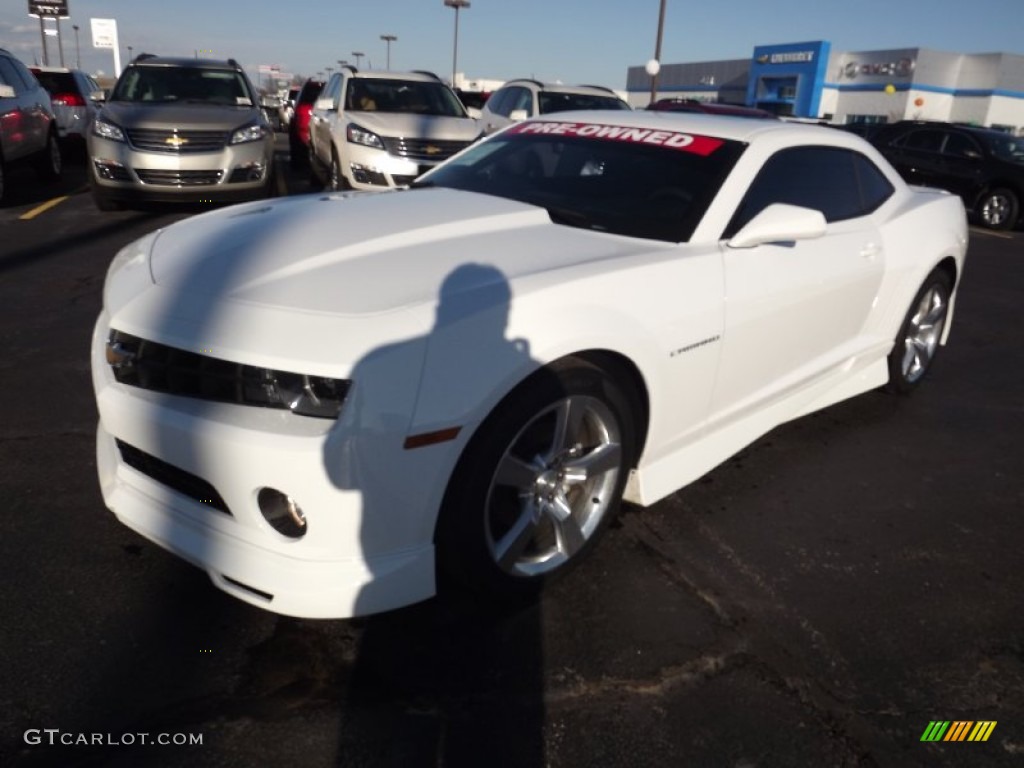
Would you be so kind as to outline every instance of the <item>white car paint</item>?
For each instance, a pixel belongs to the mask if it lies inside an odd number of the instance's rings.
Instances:
[[[626,489],[626,499],[648,505],[692,481],[779,423],[886,383],[886,357],[916,291],[928,274],[945,259],[961,272],[968,240],[962,205],[953,195],[908,188],[868,145],[850,134],[819,128],[694,115],[579,113],[578,118],[641,128],[669,126],[749,144],[687,243],[669,243],[553,224],[545,209],[508,199],[444,188],[298,197],[231,207],[183,221],[127,247],[111,265],[92,345],[93,377],[100,417],[96,446],[103,499],[123,523],[207,571],[216,585],[246,602],[283,614],[313,617],[343,617],[388,610],[434,594],[434,529],[447,481],[472,435],[501,399],[536,369],[586,350],[607,350],[631,362],[641,378],[649,411],[645,443]],[[110,328],[165,345],[237,363],[353,381],[338,421],[172,395],[117,383],[105,358]],[[877,162],[896,192],[867,217],[829,224],[810,210],[772,206],[730,240],[721,235],[759,168],[778,149],[810,143],[853,148]],[[232,514],[216,512],[124,463],[114,438],[208,482],[219,491]],[[293,496],[307,515],[308,534],[289,540],[269,527],[257,508],[256,496],[266,486]],[[406,449],[406,440],[457,429],[450,439]]]

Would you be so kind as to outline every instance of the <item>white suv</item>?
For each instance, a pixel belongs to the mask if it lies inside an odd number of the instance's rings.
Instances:
[[[479,123],[469,115],[452,89],[431,73],[360,72],[351,67],[345,67],[331,76],[314,107],[310,123],[310,161],[315,178],[334,190],[350,188],[376,190],[407,186],[418,176],[472,143],[481,135]]]
[[[559,84],[547,84],[531,79],[517,79],[508,81],[491,95],[483,107],[481,120],[486,134],[490,134],[512,123],[536,116],[565,111],[608,109],[631,110],[630,106],[609,87],[589,85],[571,86]]]

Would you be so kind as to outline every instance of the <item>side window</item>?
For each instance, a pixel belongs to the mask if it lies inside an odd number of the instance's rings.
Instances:
[[[900,141],[896,142],[906,148],[921,151],[939,153],[943,144],[944,134],[942,131],[931,129],[913,131]]]
[[[869,211],[862,200],[861,183],[875,184],[874,196],[879,206],[892,190],[884,191],[887,180],[871,176],[873,167],[867,159],[855,152],[841,148],[813,147],[791,148],[778,152],[767,161],[753,182],[725,233],[726,238],[732,236],[767,206],[777,203],[799,206],[821,211],[828,223],[857,217]],[[865,182],[860,181],[859,170],[862,161],[870,167],[864,168]]]
[[[862,207],[861,216],[876,210],[891,197],[895,190],[891,183],[872,161],[858,153],[851,153],[854,167],[859,184]]]
[[[957,133],[949,133],[943,151],[944,154],[961,158],[971,156],[977,156],[981,155],[981,148],[969,137],[965,135]]]
[[[38,87],[38,81],[28,68],[22,62],[17,59],[10,59],[9,62],[23,81],[27,90],[31,90]]]
[[[11,61],[5,57],[0,56],[0,82],[9,85],[14,88],[16,94],[19,95],[25,92],[26,87],[12,65]]]

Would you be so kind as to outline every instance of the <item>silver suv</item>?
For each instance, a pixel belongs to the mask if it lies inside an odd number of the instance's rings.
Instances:
[[[88,139],[90,175],[95,202],[101,210],[111,210],[123,203],[145,200],[231,202],[272,195],[274,182],[273,171],[274,134],[253,87],[241,66],[233,58],[226,61],[158,57],[142,54],[125,69],[93,123]]]
[[[576,86],[543,83],[532,79],[517,79],[508,81],[491,95],[483,106],[481,119],[485,132],[489,134],[515,122],[539,115],[565,111],[608,109],[631,110],[630,106],[611,89],[603,86],[586,85]]]
[[[24,64],[4,49],[0,49],[0,203],[4,202],[6,194],[5,170],[9,165],[24,160],[32,161],[38,175],[47,181],[60,177],[62,162],[58,141],[57,127],[50,96]]]
[[[331,189],[379,190],[409,185],[418,176],[472,143],[482,134],[478,122],[470,116],[453,90],[432,73],[360,72],[351,67],[342,67],[326,84],[313,110],[310,125],[310,159],[314,174]]]

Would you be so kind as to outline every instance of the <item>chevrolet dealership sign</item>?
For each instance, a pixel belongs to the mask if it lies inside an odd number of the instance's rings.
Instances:
[[[28,7],[29,16],[36,18],[44,18],[42,17],[65,19],[69,18],[68,5],[67,0],[28,0]]]

